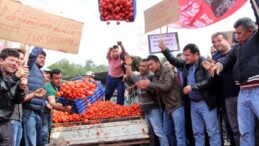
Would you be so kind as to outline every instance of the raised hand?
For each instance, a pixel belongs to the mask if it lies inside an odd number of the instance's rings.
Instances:
[[[133,61],[132,60],[130,56],[128,55],[126,55],[124,61],[126,65],[131,65]]]
[[[121,43],[123,42],[119,41],[118,40],[117,45],[121,46],[123,44]]]
[[[20,66],[22,67],[18,67],[17,72],[16,70],[15,74],[18,78],[27,77],[28,77],[29,73],[29,70],[27,66]]]
[[[161,51],[164,51],[166,48],[166,46],[163,40],[160,40],[159,45],[159,49],[160,47]]]

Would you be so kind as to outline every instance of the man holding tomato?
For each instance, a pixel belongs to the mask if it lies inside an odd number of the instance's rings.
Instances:
[[[62,83],[62,74],[61,70],[57,69],[53,69],[50,73],[50,82],[48,82],[45,88],[47,92],[46,95],[48,102],[52,107],[53,109],[57,110],[66,111],[70,111],[71,109],[71,107],[69,106],[63,107],[56,103],[57,100],[60,93],[59,91]],[[42,124],[42,141],[43,145],[45,145],[49,143],[49,139],[52,122],[52,120],[51,111],[47,110],[46,110],[43,115]]]
[[[117,104],[124,105],[124,85],[123,78],[124,74],[122,66],[122,61],[120,58],[120,54],[124,52],[125,52],[125,50],[122,44],[122,42],[117,42],[118,46],[116,45],[115,45],[108,50],[106,58],[108,60],[109,66],[108,76],[106,82],[105,96],[105,100],[110,100],[115,90],[116,88],[117,90]],[[121,50],[120,52],[119,48],[120,46]]]

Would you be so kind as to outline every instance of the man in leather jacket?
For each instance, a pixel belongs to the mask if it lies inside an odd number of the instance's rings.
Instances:
[[[205,145],[205,127],[208,134],[209,135],[210,145],[221,145],[221,142],[217,118],[217,102],[215,94],[212,87],[213,81],[210,75],[206,70],[206,69],[202,67],[202,63],[205,59],[200,56],[199,48],[194,44],[188,44],[184,47],[183,52],[186,60],[176,58],[170,53],[163,40],[161,40],[159,46],[163,54],[169,62],[173,65],[178,68],[182,68],[183,78],[183,90],[184,94],[188,95],[188,96],[191,101],[191,115],[192,121],[193,133],[195,140],[195,145]],[[196,124],[198,123],[205,123],[203,124]]]
[[[2,146],[4,145],[8,146],[13,145],[12,131],[11,122],[10,118],[13,112],[16,103],[21,103],[25,97],[25,85],[23,81],[27,77],[29,72],[28,68],[24,67],[19,67],[18,69],[18,64],[17,64],[19,56],[19,54],[16,50],[8,48],[3,50],[0,54],[0,93],[1,97],[0,108],[0,142]]]

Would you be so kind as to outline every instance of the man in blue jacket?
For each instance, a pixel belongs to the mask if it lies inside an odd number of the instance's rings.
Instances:
[[[23,137],[24,142],[23,140],[25,146],[41,146],[42,144],[42,119],[41,119],[44,109],[45,111],[45,106],[52,107],[44,101],[46,101],[45,96],[41,98],[32,98],[32,99],[28,101],[23,103],[23,130],[24,128]],[[42,73],[40,69],[44,66],[45,62],[46,53],[44,52],[42,48],[35,47],[30,54],[28,64],[30,72],[28,79],[28,84],[29,93],[36,91],[36,90],[41,88],[45,88],[45,81]]]

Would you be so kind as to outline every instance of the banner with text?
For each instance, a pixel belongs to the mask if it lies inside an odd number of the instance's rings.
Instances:
[[[178,21],[179,20],[178,7],[178,0],[163,0],[163,1],[159,3],[144,11],[145,23],[145,33],[149,32],[153,30],[167,25]]]
[[[217,22],[233,14],[245,4],[247,0],[179,0],[179,10],[180,20],[176,24],[182,27],[193,28],[198,28],[207,26]]]
[[[63,52],[77,54],[79,49],[80,41],[83,27],[83,23],[72,20],[38,10],[34,8],[27,6],[11,0],[0,0],[0,38],[3,39],[41,47],[52,50],[61,51]]]
[[[163,40],[170,51],[179,51],[180,49],[179,43],[178,36],[177,32],[172,32],[174,33],[157,34],[148,35],[149,48],[149,52],[150,54],[157,53],[161,53],[161,49],[159,47],[159,43],[161,39]]]

